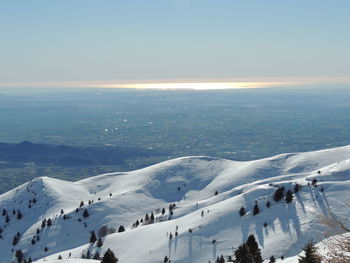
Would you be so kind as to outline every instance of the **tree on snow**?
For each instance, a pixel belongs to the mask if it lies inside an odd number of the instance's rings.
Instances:
[[[246,211],[244,207],[242,206],[239,211],[240,216],[244,216],[246,213]]]
[[[93,259],[99,260],[100,258],[100,256],[98,252],[96,252],[93,257]]]
[[[89,214],[86,208],[83,213],[83,217],[85,218],[89,217]]]
[[[250,253],[253,257],[255,263],[262,263],[263,261],[261,256],[261,252],[257,242],[253,234],[250,234],[248,238],[246,244],[248,246]]]
[[[101,263],[114,263],[118,262],[118,260],[115,256],[113,252],[109,249],[105,252],[105,253],[102,259]]]
[[[125,231],[125,227],[122,225],[120,225],[118,229],[118,232],[124,232]]]
[[[301,188],[299,184],[297,183],[294,187],[294,193],[295,193],[299,192],[300,188]]]
[[[245,244],[241,244],[235,251],[234,253],[236,260],[235,258],[235,263],[254,263],[254,261],[253,257],[250,252],[249,247],[244,243]]]
[[[257,203],[256,202],[253,208],[253,214],[254,216],[257,215],[260,211]]]
[[[303,248],[303,249],[305,255],[303,256],[299,256],[298,262],[301,263],[321,263],[321,258],[317,253],[317,247],[316,249],[315,244],[313,241],[309,241]]]
[[[90,243],[92,243],[92,244],[96,242],[97,240],[97,239],[96,235],[94,231],[92,231],[91,234],[90,239]]]
[[[291,190],[288,190],[286,194],[286,195],[285,199],[286,203],[291,203],[293,199],[293,194]]]
[[[103,243],[102,239],[100,237],[97,242],[97,247],[102,247]]]
[[[285,191],[284,187],[280,187],[277,189],[276,190],[273,196],[274,201],[278,202],[279,201],[284,197],[284,189]]]
[[[19,209],[17,212],[17,219],[20,220],[23,216],[21,212],[20,211]]]

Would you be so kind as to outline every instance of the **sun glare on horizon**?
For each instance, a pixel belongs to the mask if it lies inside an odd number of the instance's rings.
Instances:
[[[121,88],[144,89],[167,90],[216,90],[237,89],[249,89],[258,88],[271,87],[277,85],[286,84],[292,84],[288,82],[178,82],[180,83],[172,82],[167,83],[143,83],[121,84],[102,84],[98,86],[105,88]]]

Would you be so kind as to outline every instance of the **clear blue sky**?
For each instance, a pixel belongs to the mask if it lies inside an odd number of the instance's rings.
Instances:
[[[350,77],[350,0],[345,0],[255,0],[192,0],[146,0],[140,1],[126,0],[120,1],[60,0],[56,1],[16,0],[0,1],[0,83],[61,81],[124,80],[199,79],[269,78],[316,77]]]

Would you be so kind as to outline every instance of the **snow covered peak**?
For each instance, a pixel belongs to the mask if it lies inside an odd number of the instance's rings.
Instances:
[[[0,212],[6,211],[2,217],[0,245],[2,249],[0,263],[5,263],[15,260],[15,250],[21,250],[25,257],[42,262],[46,260],[56,260],[60,256],[69,263],[82,257],[93,257],[97,252],[101,255],[109,248],[113,250],[121,262],[162,262],[165,255],[175,262],[215,262],[217,255],[232,255],[233,249],[246,240],[249,234],[254,234],[261,248],[264,258],[297,255],[305,242],[312,238],[318,241],[323,240],[324,230],[319,224],[319,215],[327,213],[329,209],[343,216],[349,216],[349,212],[343,209],[345,203],[349,202],[350,178],[350,146],[336,148],[313,152],[285,154],[254,161],[239,162],[202,156],[186,157],[169,160],[143,169],[129,172],[103,174],[76,182],[71,182],[45,177],[36,178],[0,196]],[[283,197],[280,201],[274,200],[274,194],[279,187],[284,187],[284,197],[289,189],[293,191],[292,201],[287,203]],[[92,230],[96,233],[108,233],[102,238],[103,246],[89,243]],[[239,211],[243,205],[246,215],[240,215]],[[300,192],[294,193],[296,185],[300,186]],[[19,235],[17,242],[13,242],[18,231]],[[259,210],[257,214],[254,206],[258,206]]]

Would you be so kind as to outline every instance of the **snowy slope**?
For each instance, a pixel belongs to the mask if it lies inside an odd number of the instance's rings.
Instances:
[[[319,223],[320,214],[326,214],[329,208],[343,216],[349,216],[349,209],[343,209],[345,204],[350,201],[350,146],[306,153],[284,154],[269,158],[246,162],[238,162],[207,157],[187,157],[175,159],[132,172],[104,174],[76,182],[70,182],[44,177],[38,178],[0,196],[0,212],[5,209],[10,221],[5,223],[6,216],[1,216],[0,263],[6,263],[15,260],[15,251],[21,248],[25,257],[42,262],[46,260],[56,260],[59,254],[70,263],[79,262],[72,259],[79,258],[89,252],[91,256],[98,252],[101,256],[108,248],[112,249],[121,262],[161,262],[166,255],[174,262],[212,262],[221,254],[232,255],[233,249],[246,240],[249,234],[254,234],[262,250],[263,257],[267,259],[273,254],[277,259],[282,255],[290,260],[294,260],[304,244],[312,238],[317,241],[324,239],[324,229]],[[121,224],[127,230],[120,233],[113,233],[103,238],[103,246],[99,248],[96,244],[89,244],[90,231],[94,230],[97,234],[99,228],[104,225],[117,230]],[[293,189],[296,183],[302,185],[302,189],[294,195],[294,199],[289,205],[283,200],[275,203],[272,198],[273,194],[278,186],[284,186],[286,190]],[[156,220],[151,224],[141,224],[137,227],[132,227],[133,223],[153,211]],[[261,212],[253,217],[252,210],[256,201]],[[42,220],[49,218],[53,225],[41,228]],[[247,214],[241,218],[238,212],[243,205],[247,210]],[[13,247],[13,239],[18,231],[20,235],[18,244]],[[171,217],[169,214],[169,204],[176,204]],[[307,184],[316,178],[318,182],[316,187]],[[86,208],[89,216],[83,218],[83,212]],[[17,219],[18,209],[24,217]],[[271,208],[266,207],[267,200],[271,202]],[[76,211],[82,200],[85,204]],[[163,216],[160,211],[163,207],[166,211]],[[173,238],[169,240],[170,232]]]

